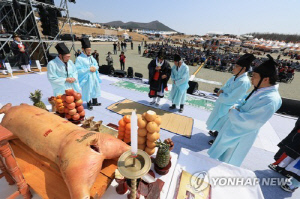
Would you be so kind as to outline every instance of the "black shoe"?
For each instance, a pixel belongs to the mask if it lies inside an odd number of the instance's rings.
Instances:
[[[91,100],[90,102],[87,102],[87,106],[88,110],[93,110],[92,104]]]
[[[184,109],[184,105],[180,105],[180,107],[179,112],[182,113]]]
[[[214,136],[214,132],[210,130],[208,133],[210,136]]]
[[[102,106],[100,105],[102,104],[97,102],[97,98],[93,98],[92,101],[93,101],[92,105],[95,106]]]
[[[213,133],[213,131],[209,131],[208,133],[210,136],[217,137],[218,133],[218,131],[214,131]]]
[[[277,166],[278,165],[270,164],[267,166],[272,170],[277,172],[276,168]]]
[[[214,140],[211,140],[207,143],[210,145],[212,145],[214,142]]]
[[[281,169],[280,174],[287,178],[293,177],[288,173],[289,172],[284,169],[286,168],[282,168],[282,171]]]
[[[176,109],[176,105],[174,103],[173,105],[168,108],[170,109]]]
[[[285,169],[282,167],[280,167],[277,165],[278,166],[274,169],[279,173],[280,173]]]
[[[287,184],[283,184],[282,186],[281,184],[281,187],[284,191],[291,192],[291,193],[295,191],[297,188],[291,189]]]
[[[214,137],[217,137],[218,135],[218,131],[214,131],[213,134]]]
[[[155,101],[152,101],[148,104],[152,105],[155,104]]]

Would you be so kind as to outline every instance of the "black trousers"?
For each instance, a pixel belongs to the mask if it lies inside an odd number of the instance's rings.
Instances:
[[[124,72],[125,68],[125,62],[120,62],[121,70],[123,70]]]

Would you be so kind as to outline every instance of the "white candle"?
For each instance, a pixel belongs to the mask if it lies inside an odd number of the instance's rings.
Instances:
[[[132,112],[131,119],[131,151],[132,155],[137,155],[137,147],[138,149],[137,144],[138,143],[137,136],[138,136],[137,133],[138,128],[137,123],[137,116],[135,110]]]

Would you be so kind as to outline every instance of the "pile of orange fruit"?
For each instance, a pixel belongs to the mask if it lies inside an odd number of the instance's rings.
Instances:
[[[154,111],[149,110],[141,115],[137,114],[138,120],[137,122],[138,126],[138,148],[145,151],[146,152],[150,155],[152,155],[155,151],[156,143],[155,143],[160,137],[160,133],[161,117],[157,115]],[[125,143],[129,143],[131,140],[131,129],[130,116],[126,114],[119,122],[118,135],[118,139],[122,139]]]

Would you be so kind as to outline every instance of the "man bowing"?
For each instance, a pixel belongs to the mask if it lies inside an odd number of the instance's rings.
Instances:
[[[69,50],[64,43],[59,43],[54,47],[56,48],[59,55],[54,59],[49,62],[47,66],[47,77],[51,84],[53,89],[54,95],[55,96],[64,94],[66,89],[72,89],[76,91],[81,93],[81,90],[78,81],[78,76],[76,68],[72,61],[70,59],[71,55]]]
[[[189,83],[188,85],[189,79],[189,67],[186,65],[178,54],[174,54],[174,65],[171,70],[171,78],[173,83],[172,86],[171,92],[169,98],[172,102],[172,106],[168,107],[171,109],[175,109],[176,105],[180,107],[179,112],[182,113],[183,111],[186,98],[187,89],[189,88]]]

